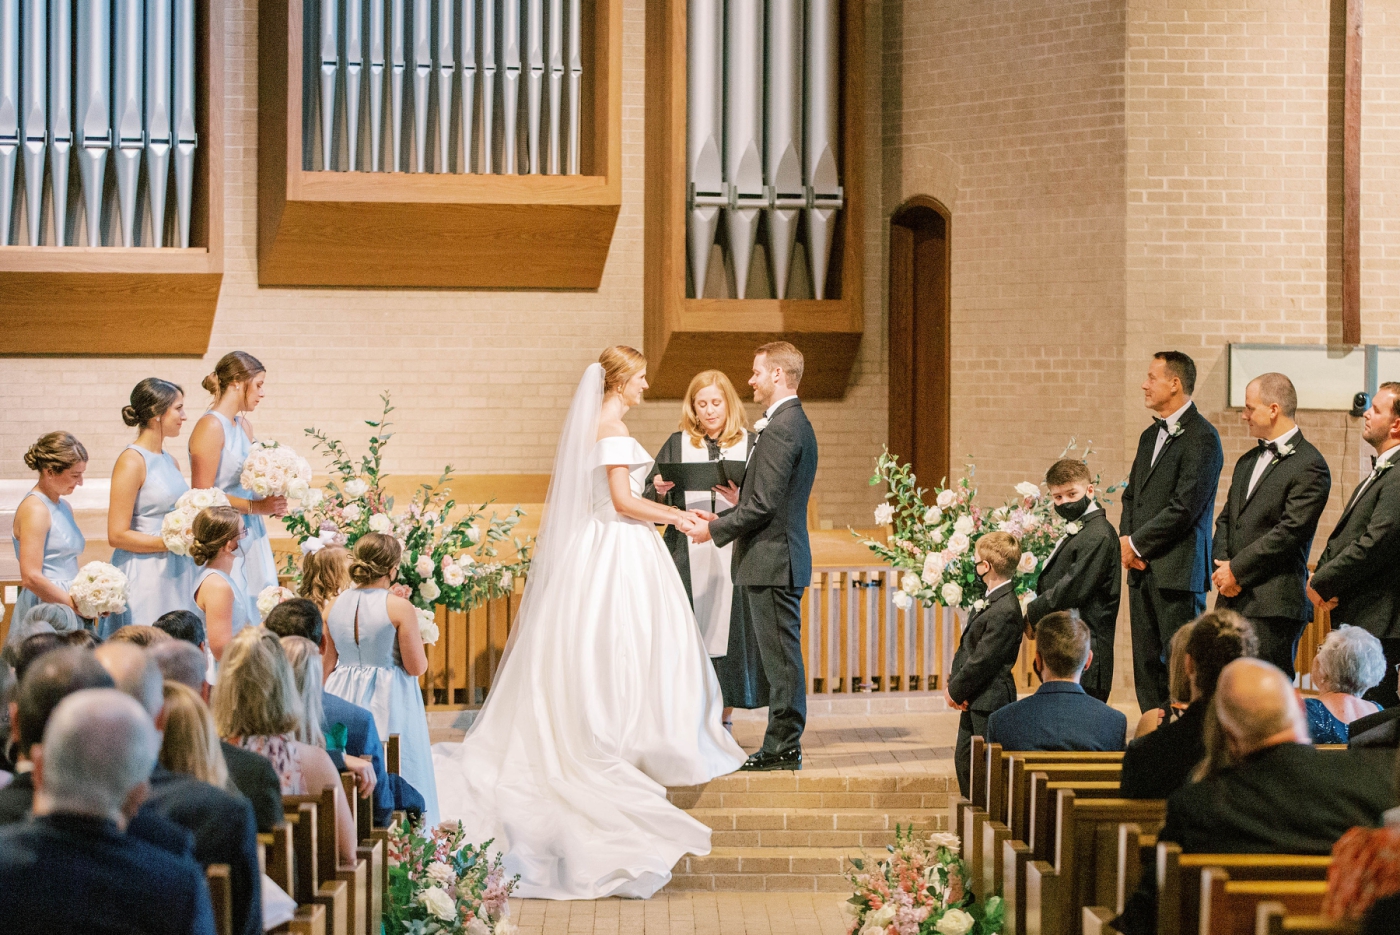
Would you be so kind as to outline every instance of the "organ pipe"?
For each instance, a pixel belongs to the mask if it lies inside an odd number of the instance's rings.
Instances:
[[[414,135],[416,172],[426,172],[428,136],[429,91],[432,75],[432,17],[431,0],[413,0],[414,96]]]
[[[768,78],[765,116],[764,179],[770,207],[767,212],[770,254],[773,274],[774,296],[785,299],[801,210],[806,204],[802,181],[801,147],[802,125],[802,0],[769,0],[768,16],[767,69]]]
[[[336,95],[340,67],[339,52],[339,0],[320,0],[320,81],[321,95],[320,108],[322,132],[322,165],[324,170],[331,171],[333,166]]]
[[[475,95],[477,72],[476,45],[476,0],[463,0],[461,22],[461,59],[462,67],[461,78],[460,123],[463,140],[463,158],[461,168],[463,172],[471,172],[475,153],[474,141],[475,117]]]
[[[112,145],[110,82],[111,53],[110,42],[111,9],[109,0],[91,0],[78,6],[77,41],[77,86],[75,90],[78,156],[86,214],[86,222],[89,247],[101,246],[101,214],[103,183],[108,153]],[[0,0],[7,4],[15,0]]]
[[[383,132],[383,103],[386,60],[385,45],[385,0],[369,0],[369,59],[370,161],[371,171],[378,172],[382,170]]]
[[[839,134],[839,0],[811,0],[807,24],[808,102],[805,114],[805,151],[804,180],[808,192],[809,206],[807,212],[808,248],[812,270],[813,293],[816,299],[824,299],[835,227],[835,217],[844,201],[837,168],[837,142]]]
[[[358,166],[360,96],[363,68],[364,49],[363,32],[363,0],[346,0],[344,33],[345,37],[345,100],[347,159],[347,169],[354,172]]]
[[[494,90],[496,71],[496,40],[495,11],[498,0],[482,0],[482,11],[481,41],[482,49],[482,125],[481,172],[487,174],[493,173],[494,127],[493,123],[495,94]]]
[[[195,0],[174,0],[174,34],[173,67],[174,75],[175,165],[177,204],[177,221],[181,247],[189,248],[193,192],[194,164],[197,145],[195,56],[196,27]]]
[[[72,9],[69,0],[50,0],[49,8],[50,48],[48,76],[49,90],[48,124],[51,156],[51,197],[53,208],[55,245],[67,246],[67,204],[69,169],[72,139]]]
[[[439,155],[436,170],[440,173],[448,172],[450,167],[451,141],[450,129],[452,110],[452,87],[455,68],[454,59],[454,3],[450,0],[439,0],[437,59],[438,121],[439,125],[438,140]]]
[[[528,171],[532,174],[540,174],[540,125],[543,85],[545,70],[543,34],[543,0],[528,0],[527,33],[527,51],[529,64],[527,113],[528,117]]]
[[[405,0],[390,0],[389,55],[391,66],[390,82],[391,88],[391,136],[392,154],[391,163],[393,172],[401,172],[403,155],[402,136],[404,114],[403,103],[404,82],[406,65],[405,36]]]
[[[507,174],[518,174],[517,144],[519,93],[521,72],[520,15],[519,0],[503,0],[501,21],[502,27],[501,51],[504,60],[503,95],[503,122],[502,173]]]
[[[8,245],[10,241],[14,203],[15,176],[20,146],[20,21],[19,0],[0,0],[0,245]]]
[[[548,174],[560,174],[560,126],[564,68],[563,45],[563,0],[550,0],[548,21],[549,103],[549,143]]]
[[[172,0],[146,0],[146,134],[145,151],[154,247],[164,246],[165,218],[172,138],[171,104],[172,100]]]
[[[568,174],[579,174],[581,170],[581,81],[583,72],[581,42],[581,0],[569,0],[568,27],[568,82],[569,116],[570,120],[568,140]]]
[[[22,138],[29,237],[30,245],[37,246],[41,243],[44,169],[47,138],[47,17],[46,0],[24,0],[20,15],[22,53],[22,109],[19,115],[19,130]],[[10,218],[9,211],[0,215],[8,225]]]
[[[766,201],[763,182],[762,144],[763,121],[764,6],[762,0],[726,0],[725,147],[725,170],[730,189],[730,207],[724,212],[735,278],[736,296],[741,299],[746,297],[752,253],[755,244],[760,210]]]
[[[690,269],[695,297],[703,296],[712,247],[718,228],[721,207],[728,203],[722,162],[723,118],[723,33],[724,13],[721,0],[690,0],[688,7],[687,75],[689,116],[687,138],[687,178],[690,206],[687,225],[690,250]]]

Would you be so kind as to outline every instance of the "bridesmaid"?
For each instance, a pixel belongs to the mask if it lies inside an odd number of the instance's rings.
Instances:
[[[759,664],[757,642],[746,626],[742,601],[736,600],[730,572],[732,544],[721,548],[708,541],[697,545],[672,525],[665,532],[665,541],[692,602],[693,609],[717,674],[726,706],[723,715],[724,726],[732,731],[731,713],[735,707],[749,709],[768,705],[768,687]],[[697,462],[723,460],[747,461],[752,436],[746,431],[743,407],[730,379],[722,371],[706,370],[693,377],[683,400],[680,430],[672,434],[656,455],[657,463]],[[647,495],[681,509],[701,509],[716,513],[734,507],[738,496],[738,487],[712,491],[681,491],[657,474],[647,489]]]
[[[38,481],[20,502],[14,517],[12,535],[21,578],[21,589],[10,620],[22,621],[33,606],[40,603],[52,603],[74,608],[67,589],[77,574],[79,559],[85,547],[85,539],[75,520],[70,506],[61,499],[82,484],[89,455],[84,447],[70,432],[54,431],[43,436],[29,448],[24,457],[25,465],[38,473]]]
[[[259,618],[254,604],[252,612],[241,583],[232,573],[244,531],[240,515],[233,508],[220,506],[203,509],[196,517],[192,525],[193,539],[190,555],[194,562],[205,569],[195,581],[193,596],[195,605],[204,617],[207,643],[214,660],[221,660],[225,649],[240,630],[258,623]]]
[[[255,410],[264,395],[265,368],[258,360],[245,352],[232,351],[222,357],[201,385],[216,398],[211,408],[195,425],[189,444],[193,488],[219,487],[227,494],[234,509],[245,516],[245,537],[241,543],[231,575],[240,585],[248,601],[248,613],[254,621],[261,619],[256,607],[257,598],[265,588],[279,584],[264,516],[277,516],[286,510],[286,500],[282,497],[257,499],[239,482],[243,465],[255,438],[252,427],[241,414]]]
[[[108,541],[114,548],[112,564],[128,575],[128,610],[105,619],[99,629],[103,638],[128,624],[149,625],[168,611],[196,609],[193,600],[195,566],[190,558],[168,552],[160,534],[163,519],[189,488],[174,457],[163,448],[165,438],[177,438],[186,419],[182,387],[151,376],[137,384],[121,414],[126,425],[138,428],[138,438],[119,455],[113,470],[108,518]]]

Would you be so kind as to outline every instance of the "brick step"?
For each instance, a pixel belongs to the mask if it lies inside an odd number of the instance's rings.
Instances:
[[[669,800],[682,809],[820,809],[843,810],[876,809],[947,809],[950,804],[950,778],[926,776],[805,776],[800,773],[745,774],[739,773],[719,778],[701,786],[668,789]]]
[[[691,809],[689,814],[713,829],[712,847],[829,847],[853,849],[865,848],[882,849],[895,841],[896,826],[911,826],[922,833],[940,830],[947,824],[948,812],[938,809],[910,809],[894,810],[872,809]]]
[[[765,891],[808,892],[849,892],[851,886],[843,874],[852,869],[850,858],[860,856],[860,850],[841,847],[714,847],[708,856],[685,856],[673,869],[673,878],[665,889],[672,891],[716,891],[739,892]]]

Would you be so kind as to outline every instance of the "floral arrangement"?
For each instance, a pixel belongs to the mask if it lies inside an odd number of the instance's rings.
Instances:
[[[850,922],[848,935],[995,935],[1002,930],[1005,908],[1002,898],[994,895],[981,902],[974,899],[968,888],[970,875],[966,863],[957,856],[958,835],[937,832],[925,841],[915,839],[912,826],[906,829],[896,828],[896,843],[888,847],[889,856],[867,865],[867,860],[852,859],[854,871],[848,874],[855,893],[841,905]]]
[[[477,847],[467,842],[459,822],[444,822],[429,831],[422,826],[410,827],[401,821],[390,828],[388,845],[389,887],[385,897],[383,925],[386,935],[513,935],[519,930],[509,918],[509,897],[520,877],[506,878],[501,855],[489,858],[490,840]]]
[[[215,506],[230,506],[229,500],[220,488],[195,488],[187,491],[179,497],[171,511],[167,513],[162,522],[161,537],[168,551],[181,556],[188,556],[193,540],[192,524],[196,516],[204,509]]]
[[[312,471],[309,462],[289,447],[274,441],[260,441],[253,443],[244,463],[240,476],[240,484],[259,498],[280,496],[299,501],[306,501],[310,498]]]
[[[515,562],[499,561],[498,545],[508,540],[524,512],[517,506],[504,517],[486,513],[489,504],[483,504],[454,519],[450,516],[457,505],[450,492],[451,466],[447,466],[435,484],[423,484],[405,510],[394,512],[394,499],[381,487],[386,475],[382,469],[383,451],[391,437],[388,418],[393,408],[386,393],[381,418],[365,422],[374,430],[368,442],[369,453],[356,461],[339,441],[312,427],[304,431],[316,440],[314,450],[323,451],[330,462],[330,479],[319,496],[303,501],[303,508],[284,519],[287,529],[300,542],[303,553],[333,544],[352,548],[361,536],[373,532],[396,536],[403,550],[397,581],[392,590],[425,611],[440,603],[453,610],[466,610],[510,593],[516,580],[528,570],[530,544],[514,538]]]
[[[261,620],[265,621],[271,612],[276,606],[284,601],[295,598],[296,594],[287,588],[276,585],[271,585],[261,590],[256,602]]]
[[[69,587],[69,596],[80,616],[91,619],[107,614],[122,613],[126,608],[128,578],[125,574],[109,563],[94,561],[86,564],[79,570]]]

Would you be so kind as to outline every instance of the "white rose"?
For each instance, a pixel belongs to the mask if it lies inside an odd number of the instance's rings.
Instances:
[[[420,635],[424,644],[429,645],[436,644],[440,636],[440,629],[436,622],[430,620],[425,623],[420,623]]]
[[[1068,535],[1074,535],[1078,533],[1081,528],[1079,523],[1075,522],[1070,522],[1065,527],[1065,533]]]
[[[942,518],[942,511],[936,506],[928,508],[924,514],[923,521],[925,525],[934,525],[940,522]]]
[[[918,577],[911,573],[905,572],[902,577],[900,585],[901,589],[907,592],[911,592],[919,590],[920,583]]]
[[[362,496],[367,492],[368,487],[365,481],[356,478],[345,483],[343,488],[345,495],[351,498],[357,498]]]
[[[956,494],[951,490],[943,490],[936,497],[936,505],[941,509],[945,510],[952,505],[956,500]]]
[[[435,565],[430,555],[426,554],[420,554],[414,565],[415,572],[422,578],[428,578],[432,576],[434,571]]]
[[[342,515],[345,520],[352,523],[357,522],[360,518],[362,514],[362,510],[360,506],[356,504],[348,504],[342,508]]]
[[[434,886],[426,889],[417,895],[417,900],[424,905],[430,914],[443,921],[455,921],[457,917],[457,912],[454,900],[440,887]]]
[[[879,909],[874,911],[867,916],[865,928],[874,927],[877,931],[882,933],[893,921],[897,913],[898,907],[892,902],[888,902]]]
[[[462,585],[465,580],[465,573],[461,567],[455,564],[452,564],[443,569],[443,580],[448,586],[455,587]]]
[[[510,590],[513,583],[513,577],[512,573],[508,571],[504,571],[501,575],[500,580],[500,587],[505,590]]]
[[[368,523],[370,530],[376,533],[387,534],[392,530],[393,526],[391,519],[387,514],[381,513],[373,513],[370,517]]]
[[[890,525],[893,520],[895,512],[894,507],[887,503],[883,503],[875,508],[874,514],[874,518],[876,525],[881,526]]]
[[[945,568],[945,563],[941,554],[935,552],[929,554],[925,559],[922,572],[922,578],[925,583],[932,586],[940,579]]]
[[[480,525],[474,525],[467,528],[465,535],[469,544],[476,545],[481,541],[482,531]]]
[[[256,602],[261,617],[264,621],[274,608],[282,602],[294,596],[288,589],[275,585],[270,585],[261,591]]]
[[[427,579],[420,584],[418,588],[418,592],[420,599],[427,603],[431,603],[436,600],[440,593],[440,589],[433,579]]]
[[[1016,492],[1023,498],[1036,499],[1040,497],[1041,493],[1039,485],[1028,482],[1022,482],[1015,485]]]
[[[457,558],[457,563],[460,568],[465,569],[475,564],[475,559],[470,555],[465,553]]]
[[[948,551],[955,555],[959,555],[965,552],[970,545],[970,541],[967,535],[961,532],[956,532],[949,538],[948,545]]]
[[[955,607],[960,606],[962,599],[962,589],[956,582],[947,582],[941,590],[941,596],[946,607]]]
[[[964,935],[971,930],[975,923],[973,917],[963,910],[954,908],[947,911],[935,925],[935,930],[942,935]]]
[[[960,838],[957,834],[949,832],[936,832],[929,836],[929,845],[934,848],[943,847],[951,850],[957,852],[960,846]]]
[[[490,929],[486,923],[479,917],[475,917],[464,926],[464,935],[491,935]]]
[[[902,590],[896,590],[892,596],[893,603],[895,607],[901,610],[908,610],[913,606],[914,600],[909,594]]]
[[[1028,551],[1022,553],[1017,568],[1017,573],[1022,574],[1028,574],[1036,569],[1037,563],[1036,555]]]
[[[428,867],[426,873],[429,879],[439,886],[445,887],[456,883],[456,874],[449,865],[440,861],[434,861]]]
[[[970,514],[964,514],[955,521],[953,528],[955,533],[961,533],[965,535],[971,533],[974,528],[974,520]]]

